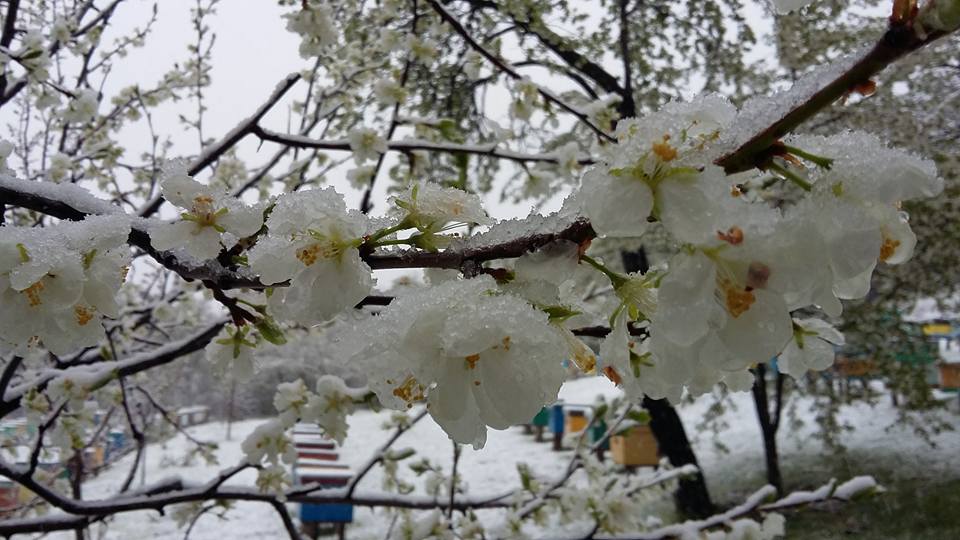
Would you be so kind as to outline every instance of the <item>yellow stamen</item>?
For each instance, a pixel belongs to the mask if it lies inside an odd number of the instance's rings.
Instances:
[[[732,317],[736,318],[748,310],[755,301],[755,297],[751,290],[738,287],[726,279],[720,283],[720,287],[723,292],[725,301],[726,308]]]
[[[900,246],[901,242],[892,238],[890,238],[884,235],[883,242],[880,251],[880,255],[879,259],[884,262],[891,258],[895,254],[898,247]]]
[[[39,294],[44,290],[45,287],[42,281],[38,281],[29,287],[28,287],[21,292],[27,296],[30,307],[36,307],[42,304],[42,301]]]
[[[480,354],[475,354],[464,357],[467,363],[467,369],[472,370],[476,368],[476,365],[480,358]]]
[[[79,326],[84,326],[90,322],[94,317],[95,313],[94,309],[85,307],[80,305],[76,305],[74,309],[77,322]]]
[[[424,388],[416,379],[410,376],[402,384],[393,390],[393,395],[408,403],[408,408],[413,402],[423,400],[424,396],[423,392]]]
[[[666,136],[662,142],[656,142],[652,144],[652,151],[659,157],[661,161],[668,162],[674,160],[678,155],[678,151],[667,142]]]

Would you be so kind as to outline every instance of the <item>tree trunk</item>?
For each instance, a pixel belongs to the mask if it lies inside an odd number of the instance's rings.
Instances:
[[[752,392],[763,439],[768,483],[774,486],[782,496],[783,490],[783,484],[779,464],[779,459],[776,440],[776,435],[778,431],[782,401],[784,380],[782,374],[777,374],[776,394],[775,398],[776,402],[774,416],[770,412],[766,380],[766,365],[761,363],[754,369],[755,382],[752,388]]]
[[[671,464],[676,468],[690,463],[699,467],[696,456],[687,437],[681,420],[674,407],[665,399],[655,400],[645,396],[642,403],[644,407],[650,415],[650,427],[657,441],[661,454],[667,457]],[[701,518],[714,514],[714,508],[702,472],[680,480],[674,497],[679,511],[689,517]]]

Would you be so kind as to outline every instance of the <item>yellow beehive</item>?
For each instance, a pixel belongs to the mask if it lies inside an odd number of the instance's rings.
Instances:
[[[565,424],[564,428],[566,433],[578,433],[585,429],[589,422],[585,412],[581,410],[571,410],[567,412],[565,419]]]
[[[637,425],[620,432],[610,438],[611,453],[614,461],[619,464],[629,466],[656,466],[659,462],[659,453],[657,443],[649,426],[643,425]]]

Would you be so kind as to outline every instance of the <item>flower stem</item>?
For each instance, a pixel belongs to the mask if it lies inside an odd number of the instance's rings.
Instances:
[[[767,169],[771,170],[777,173],[806,191],[810,191],[812,188],[811,184],[794,173],[776,163],[772,162],[767,165]]]
[[[784,145],[784,149],[791,154],[809,161],[812,162],[821,167],[828,170],[832,167],[833,159],[828,158],[807,152],[799,148],[788,145]]]
[[[586,262],[608,277],[615,289],[627,282],[627,278],[617,273],[612,271],[595,259],[585,254],[581,256],[581,260]]]

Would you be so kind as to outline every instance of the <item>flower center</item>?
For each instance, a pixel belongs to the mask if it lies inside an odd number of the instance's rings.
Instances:
[[[327,242],[317,242],[297,250],[296,257],[306,266],[311,266],[320,258],[332,258],[336,257],[341,253],[341,249],[333,243]]]
[[[425,396],[423,395],[424,387],[413,377],[409,375],[404,382],[393,390],[393,395],[401,399],[407,403],[408,408],[411,407],[413,402],[423,400]]]
[[[884,262],[891,258],[895,254],[898,247],[900,246],[901,242],[892,238],[888,237],[884,235],[882,246],[881,246],[879,259]]]
[[[20,292],[26,295],[29,303],[30,307],[36,307],[42,304],[42,301],[40,295],[45,287],[42,280],[40,280]]]
[[[94,309],[85,307],[86,306],[77,305],[74,309],[76,320],[79,326],[84,326],[90,322],[94,317],[95,311]]]
[[[750,287],[742,288],[727,279],[722,279],[719,285],[723,295],[725,306],[730,315],[736,318],[748,310],[755,301],[755,297]]]
[[[480,354],[475,354],[464,357],[467,364],[467,370],[472,370],[476,368],[476,365],[480,358]]]
[[[664,135],[663,141],[654,142],[652,145],[652,150],[662,162],[668,162],[676,159],[678,155],[678,151],[667,142],[669,139],[669,135]]]

